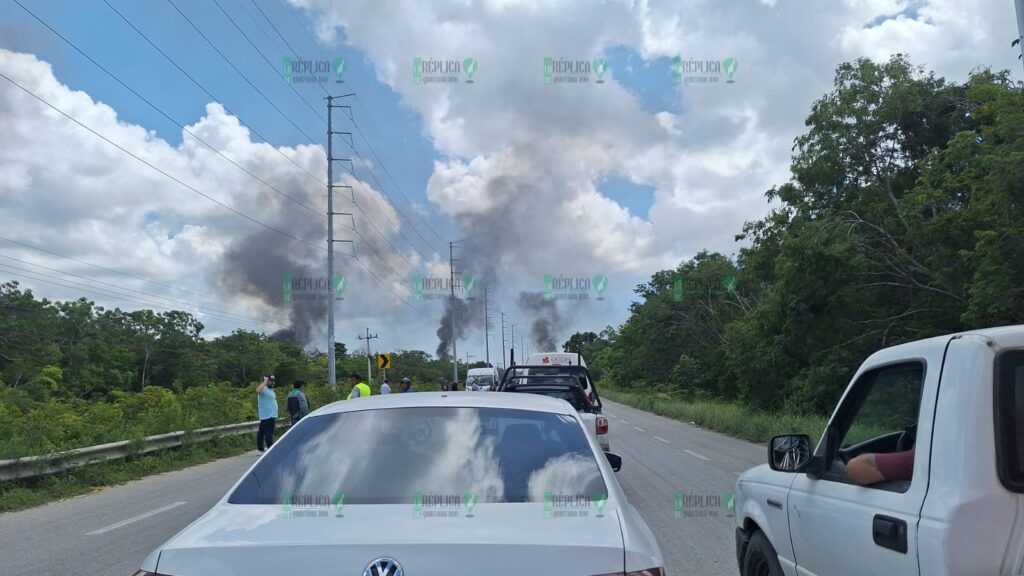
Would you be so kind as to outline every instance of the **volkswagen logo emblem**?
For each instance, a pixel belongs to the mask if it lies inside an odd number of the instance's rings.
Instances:
[[[376,559],[369,564],[364,571],[363,576],[403,576],[403,570],[400,564],[393,559],[384,557]]]

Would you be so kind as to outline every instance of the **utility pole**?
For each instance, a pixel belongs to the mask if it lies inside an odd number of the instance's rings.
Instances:
[[[490,315],[490,310],[488,306],[488,295],[489,291],[486,287],[483,292],[484,296],[484,306],[485,328],[485,361],[490,367],[489,352],[489,326],[491,318]]]
[[[335,309],[337,294],[337,288],[335,284],[334,263],[334,242],[346,242],[352,244],[351,240],[334,240],[333,216],[338,215],[347,215],[353,218],[354,229],[354,216],[350,213],[334,213],[333,198],[333,188],[352,188],[348,186],[335,186],[333,178],[333,166],[335,161],[347,160],[351,163],[351,159],[333,158],[333,134],[347,134],[351,139],[351,133],[343,132],[337,132],[333,130],[333,116],[332,112],[334,108],[351,108],[347,106],[336,106],[333,102],[335,98],[341,98],[353,95],[349,94],[339,97],[327,96],[327,168],[328,172],[327,179],[327,283],[330,293],[327,298],[328,304],[327,332],[328,340],[327,346],[328,360],[328,386],[336,386],[335,317]]]
[[[502,351],[502,359],[501,363],[503,371],[507,367],[506,358],[507,358],[506,354],[507,342],[506,336],[507,322],[507,316],[505,312],[500,312],[501,322],[501,329]]]
[[[450,270],[450,325],[451,331],[450,336],[452,348],[453,378],[453,385],[458,384],[458,360],[456,338],[456,312],[454,282],[454,247],[457,242],[449,242],[450,258],[449,257]]]
[[[372,379],[371,357],[370,348],[370,340],[380,337],[376,334],[371,335],[368,326],[366,329],[366,336],[359,335],[358,338],[366,341],[367,372],[368,376],[367,380],[367,384],[372,384]]]
[[[510,327],[510,351],[511,349],[510,356],[510,365],[511,363],[511,358],[514,354],[515,336],[515,325],[513,322]]]

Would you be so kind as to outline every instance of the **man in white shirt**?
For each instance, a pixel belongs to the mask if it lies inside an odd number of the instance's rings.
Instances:
[[[387,378],[386,377],[380,387],[380,394],[389,394],[391,393],[391,389]]]

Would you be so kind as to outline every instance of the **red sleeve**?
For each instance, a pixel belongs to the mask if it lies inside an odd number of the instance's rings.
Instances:
[[[913,473],[913,469],[915,448],[907,451],[891,453],[880,453],[875,455],[875,462],[879,471],[886,480],[911,480]]]

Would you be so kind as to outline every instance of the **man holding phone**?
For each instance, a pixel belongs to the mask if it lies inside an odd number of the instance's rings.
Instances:
[[[278,416],[278,405],[275,392],[276,380],[272,374],[264,377],[262,382],[256,389],[257,397],[258,417],[260,421],[257,436],[257,447],[259,452],[263,452],[271,447],[274,441],[274,431],[276,420]]]

